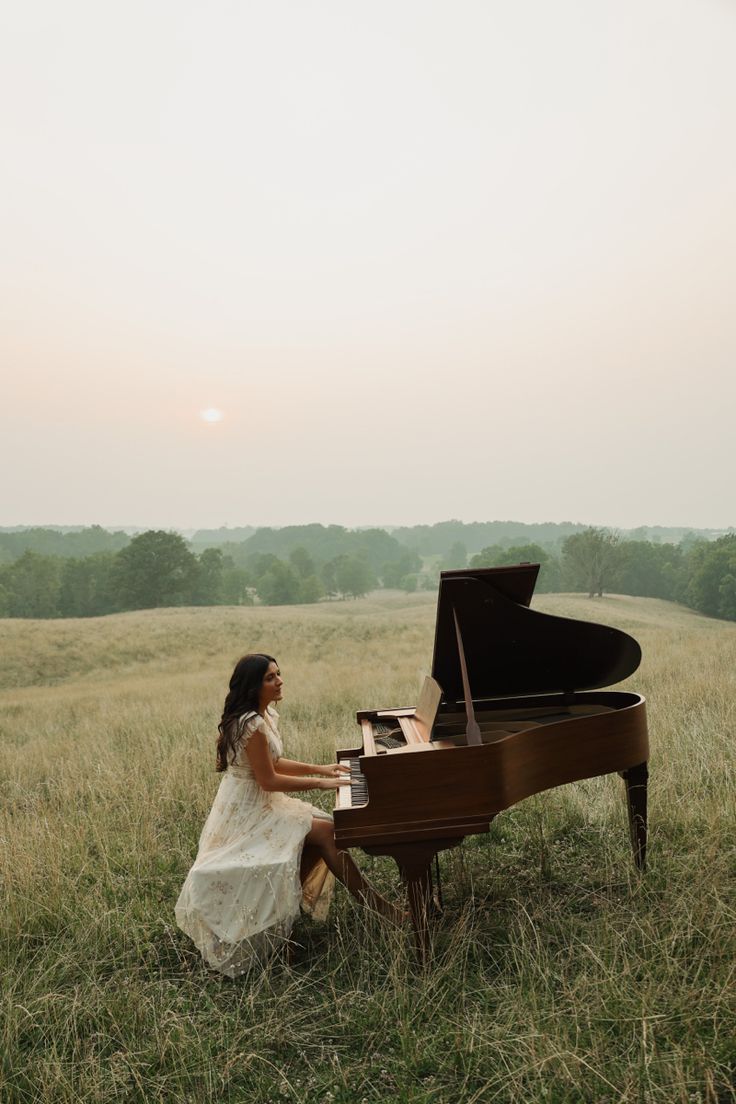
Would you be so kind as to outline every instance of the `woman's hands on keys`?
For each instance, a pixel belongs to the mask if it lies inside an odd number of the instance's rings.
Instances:
[[[336,789],[349,783],[350,779],[350,767],[346,764],[338,763],[323,766],[319,768],[319,774],[322,776],[319,783],[319,789]]]
[[[344,783],[350,774],[350,769],[349,765],[342,763],[336,763],[323,766],[318,769],[318,773],[324,777],[341,779]]]

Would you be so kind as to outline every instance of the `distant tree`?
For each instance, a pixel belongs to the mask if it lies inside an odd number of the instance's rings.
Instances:
[[[383,587],[388,588],[398,588],[401,579],[405,573],[401,568],[401,561],[397,561],[393,563],[385,563],[382,567],[380,573],[380,577]]]
[[[690,577],[686,593],[686,598],[689,604],[701,612],[711,616],[736,619],[736,594],[733,581],[736,576],[736,534],[730,534],[711,542],[703,542],[693,546],[688,558],[690,570]]]
[[[394,537],[381,528],[371,528],[351,532],[348,553],[356,558],[364,561],[370,569],[374,585],[376,576],[384,563],[401,558],[406,552],[406,548]]]
[[[604,589],[609,589],[611,580],[615,573],[619,543],[618,535],[609,530],[591,527],[580,533],[574,534],[566,539],[563,545],[563,577],[572,590],[581,589],[587,590],[589,597],[602,596]]]
[[[366,562],[360,559],[348,556],[338,558],[336,565],[336,580],[339,591],[344,595],[355,598],[365,595],[375,584],[375,578],[370,568]]]
[[[508,562],[505,558],[507,550],[503,547],[499,545],[492,545],[485,548],[470,558],[469,565],[472,568],[480,568],[501,566]]]
[[[729,572],[722,577],[719,589],[719,616],[729,620],[736,620],[736,573]]]
[[[443,558],[441,562],[441,570],[448,570],[461,569],[467,566],[468,560],[467,548],[464,542],[457,540],[452,545],[448,552]]]
[[[634,596],[646,596],[672,600],[681,597],[684,568],[682,550],[678,545],[640,540],[626,540],[621,542],[618,549],[614,583],[617,591]]]
[[[183,537],[176,533],[163,531],[147,531],[133,538],[129,545],[117,554],[112,580],[119,609],[139,609],[182,605],[190,603],[197,578],[197,561]]]
[[[391,534],[402,542],[416,548],[424,555],[446,557],[455,542],[462,542],[470,552],[474,553],[492,545],[508,546],[535,542],[549,548],[557,548],[566,537],[582,530],[582,526],[568,522],[531,524],[507,521],[463,523],[459,521],[446,521],[430,526],[418,526],[394,529]]]
[[[59,612],[62,617],[86,617],[97,616],[112,612],[116,607],[112,586],[112,578],[116,556],[109,552],[101,552],[81,559],[66,559],[62,561],[59,594]]]
[[[34,527],[14,532],[0,532],[0,554],[4,560],[14,560],[21,556],[24,551],[33,551],[43,555],[79,559],[88,557],[102,551],[117,552],[129,543],[130,537],[124,532],[110,532],[97,525],[68,532],[56,529]]]
[[[56,554],[78,558],[86,558],[104,552],[117,553],[130,543],[131,538],[127,533],[120,531],[111,532],[98,525],[93,525],[76,532],[65,534],[64,539],[64,547]]]
[[[337,564],[335,559],[326,562],[321,566],[320,573],[321,579],[324,586],[324,592],[328,598],[334,597],[338,594],[337,573]]]
[[[29,618],[53,618],[59,615],[60,561],[57,557],[46,556],[27,550],[19,559],[3,568],[0,578],[6,615],[10,617]]]
[[[300,580],[290,565],[277,559],[265,574],[260,577],[257,582],[258,596],[265,605],[277,605],[294,604],[300,602]]]
[[[252,605],[255,582],[253,577],[245,568],[235,565],[231,556],[223,554],[222,587],[222,601],[228,605]]]
[[[314,573],[304,578],[300,579],[299,588],[299,601],[302,603],[314,603],[320,600],[325,594],[325,588],[319,577]]]
[[[196,605],[217,605],[223,601],[223,577],[224,559],[222,551],[218,548],[208,548],[203,550],[197,558],[192,594],[192,603]]]
[[[227,542],[219,546],[224,556],[231,561],[235,567],[251,570],[250,562],[253,555],[248,553],[246,542],[234,543],[236,542]],[[196,546],[193,546],[193,550],[196,550]],[[215,548],[215,545],[210,546]]]
[[[289,553],[289,562],[291,566],[300,578],[304,580],[315,575],[315,565],[313,560],[309,553],[302,547],[298,546]]]
[[[482,567],[505,566],[523,563],[540,563],[539,581],[536,589],[543,593],[555,592],[560,589],[560,568],[558,560],[536,542],[508,547],[496,545],[487,547],[470,559],[470,567]]]
[[[415,551],[407,550],[397,559],[383,563],[380,573],[383,586],[387,588],[398,588],[405,589],[402,585],[402,580],[408,576],[417,573],[421,568],[421,559]]]
[[[301,526],[287,526],[279,529],[261,528],[243,544],[249,559],[256,554],[271,554],[285,559],[299,547],[311,557],[315,565],[321,565],[342,555],[348,555],[365,560],[374,572],[378,572],[382,564],[401,555],[404,549],[400,542],[384,530],[375,528],[351,530],[335,525],[310,524]],[[291,564],[298,569],[298,564]]]
[[[246,565],[257,585],[257,581],[263,576],[275,565],[281,562],[275,554],[271,553],[256,553],[248,556]]]
[[[522,563],[533,563],[537,562],[543,565],[548,562],[550,556],[540,545],[533,543],[521,545],[511,546],[492,545],[486,548],[471,558],[470,567],[481,567],[504,566]]]
[[[695,532],[688,530],[682,537],[679,543],[679,547],[683,553],[687,553],[691,551],[694,546],[701,542],[702,538],[699,538]]]

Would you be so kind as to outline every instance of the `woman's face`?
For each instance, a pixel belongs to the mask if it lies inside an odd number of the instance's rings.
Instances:
[[[261,686],[259,701],[261,712],[265,710],[269,704],[281,700],[282,696],[282,687],[283,683],[278,665],[272,661],[269,665]]]

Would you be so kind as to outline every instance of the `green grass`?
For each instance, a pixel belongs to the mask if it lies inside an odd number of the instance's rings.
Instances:
[[[643,879],[635,874],[627,840],[622,784],[616,777],[592,780],[536,796],[497,818],[488,836],[475,837],[441,858],[446,913],[435,934],[433,969],[420,974],[403,935],[382,930],[339,889],[327,923],[298,922],[296,958],[235,983],[209,972],[173,920],[174,903],[219,779],[212,772],[213,735],[232,662],[245,650],[262,647],[279,657],[286,680],[282,724],[288,754],[324,760],[357,740],[356,707],[410,703],[432,656],[433,598],[381,594],[359,601],[299,608],[150,611],[88,621],[0,622],[0,829],[3,927],[0,939],[0,1099],[6,1104],[46,1101],[236,1102],[269,1101],[434,1104],[495,1101],[719,1103],[736,1100],[735,831],[736,627],[651,599],[544,596],[538,608],[619,625],[641,641],[645,660],[629,685],[647,695],[652,749],[650,788],[650,863]],[[357,854],[362,866],[389,895],[398,893],[394,865]]]

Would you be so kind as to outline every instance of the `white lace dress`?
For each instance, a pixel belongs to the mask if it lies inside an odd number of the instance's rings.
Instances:
[[[306,802],[280,792],[264,792],[252,774],[245,749],[249,738],[257,729],[265,733],[274,763],[283,753],[277,726],[278,713],[269,705],[265,719],[256,713],[244,714],[237,723],[241,735],[234,761],[225,773],[200,837],[198,855],[188,874],[174,910],[179,927],[190,936],[209,965],[232,977],[245,972],[249,965],[262,959],[288,939],[300,905],[318,919],[326,917],[334,879],[320,859],[309,871],[303,887],[300,881],[300,865],[304,841],[314,817],[330,819],[329,815]]]

